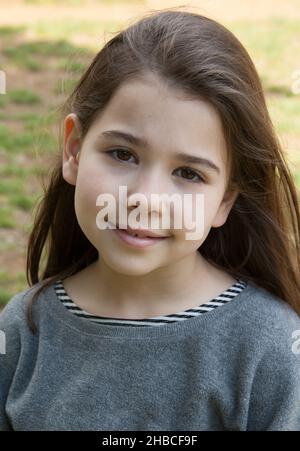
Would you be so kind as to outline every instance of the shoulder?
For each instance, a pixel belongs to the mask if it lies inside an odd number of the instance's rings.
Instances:
[[[250,389],[249,396],[248,423],[247,430],[300,430],[300,317],[287,302],[257,284],[248,281],[247,290],[236,307],[235,326],[236,340],[238,344],[240,365],[244,367],[244,378],[248,381]]]
[[[24,327],[27,317],[27,309],[30,301],[35,292],[38,290],[41,285],[41,281],[31,287],[27,287],[27,288],[15,294],[8,302],[0,313],[0,330],[6,332],[11,332],[17,328]]]
[[[4,385],[9,383],[16,368],[23,349],[38,339],[31,332],[27,320],[27,309],[28,301],[39,285],[38,284],[17,293],[12,297],[0,313],[0,379]]]
[[[249,280],[245,294],[242,298],[242,302],[239,304],[237,309],[244,333],[247,329],[255,337],[263,337],[268,341],[279,346],[283,346],[292,345],[293,340],[296,333],[295,331],[300,331],[300,317],[296,312],[287,302],[264,288]]]
[[[299,372],[300,356],[300,320],[299,316],[296,312],[287,302],[260,286],[251,281],[247,281],[247,285],[241,293],[228,306],[227,312],[220,320],[222,323],[222,329],[226,330],[226,335],[237,355],[246,359],[248,363],[251,362],[253,373],[260,362],[264,362],[263,365],[268,374],[273,366],[280,366],[281,371],[294,372]],[[278,369],[274,367],[274,372]]]
[[[1,317],[4,315],[9,316],[13,314],[14,316],[17,315],[18,317],[24,313],[25,309],[25,304],[27,304],[29,300],[36,290],[40,287],[41,283],[40,282],[30,287],[28,287],[12,296],[11,298],[0,313]]]

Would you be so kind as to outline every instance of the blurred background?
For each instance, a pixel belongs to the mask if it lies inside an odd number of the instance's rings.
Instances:
[[[300,0],[201,0],[185,2],[160,0],[0,0],[0,310],[13,295],[27,287],[25,267],[27,241],[32,225],[36,205],[42,194],[42,180],[46,178],[51,162],[51,155],[58,150],[58,110],[77,80],[99,50],[114,34],[142,17],[144,13],[160,9],[178,7],[184,10],[199,13],[218,20],[234,32],[248,51],[254,62],[261,78],[265,91],[270,114],[287,156],[297,187],[300,193]]]

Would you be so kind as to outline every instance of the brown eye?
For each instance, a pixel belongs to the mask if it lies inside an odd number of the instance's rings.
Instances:
[[[193,179],[194,175],[193,171],[192,171],[188,169],[182,169],[182,171],[186,176],[186,178],[191,179]]]
[[[127,150],[123,149],[114,149],[107,152],[105,153],[108,153],[110,155],[117,155],[117,158],[114,157],[116,156],[113,156],[114,159],[126,162],[130,161],[130,157],[133,156],[132,153]]]
[[[120,159],[127,161],[129,156],[130,159],[130,153],[128,151],[124,150],[117,150],[117,154]]]
[[[197,182],[197,178],[195,181],[194,177],[197,177],[199,181],[204,182],[204,180],[199,174],[192,170],[188,168],[179,168],[179,172],[180,170],[182,174],[186,174],[182,177],[190,181],[191,181]]]

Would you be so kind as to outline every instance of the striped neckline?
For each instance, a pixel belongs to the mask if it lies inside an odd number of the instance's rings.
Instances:
[[[232,286],[210,301],[186,310],[171,314],[141,319],[129,319],[105,317],[94,315],[82,309],[70,298],[65,289],[61,280],[57,280],[54,284],[54,288],[58,298],[65,307],[73,314],[86,320],[111,326],[116,325],[145,327],[157,326],[164,325],[168,323],[173,323],[186,320],[190,318],[194,318],[198,316],[211,311],[228,303],[243,290],[247,286],[247,282],[240,279],[235,279],[237,280]]]

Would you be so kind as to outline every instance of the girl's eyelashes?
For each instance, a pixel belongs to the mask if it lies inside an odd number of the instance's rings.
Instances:
[[[116,154],[114,153],[117,152],[119,156],[121,155],[122,157],[117,159],[113,157],[114,159],[124,161],[122,162],[127,162],[130,160],[126,159],[126,156],[130,155],[133,156],[133,154],[127,150],[123,149],[119,148],[121,149],[113,149],[106,152],[104,152],[110,155]],[[125,156],[125,159],[122,158]]]
[[[118,148],[116,149],[109,150],[105,152],[107,154],[117,161],[126,162],[130,162],[130,160],[126,158],[126,156],[133,156],[133,154],[129,151],[125,149]],[[182,167],[184,168],[178,168],[179,171],[185,171],[186,174],[193,175],[192,179],[188,176],[183,178],[196,184],[198,179],[199,181],[200,182],[205,183],[205,180],[198,173],[191,169],[186,167]],[[121,158],[115,158],[114,156],[116,152],[120,157],[121,154]],[[195,176],[199,178],[195,181],[194,176],[195,178]],[[125,160],[123,158],[125,156]]]
[[[193,174],[192,178],[186,177],[182,177],[190,181],[197,183],[197,180],[193,180],[193,178],[194,177],[196,176],[200,182],[205,183],[205,180],[197,173],[191,169],[189,168],[180,168],[177,170],[181,171],[185,171],[188,174]]]

